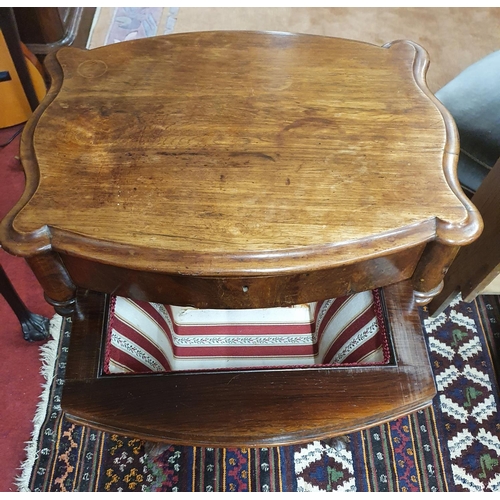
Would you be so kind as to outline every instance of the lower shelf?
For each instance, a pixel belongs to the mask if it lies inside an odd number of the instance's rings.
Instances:
[[[62,401],[62,407],[70,420],[106,431],[144,439],[193,446],[270,446],[290,444],[346,434],[402,416],[430,405],[436,392],[417,310],[413,302],[413,290],[407,281],[384,288],[387,317],[393,348],[394,361],[390,365],[323,368],[310,367],[237,371],[178,372],[136,375],[103,375],[102,364],[103,340],[106,329],[108,303],[106,295],[93,292],[81,292],[78,298],[78,311],[73,320],[69,355]]]

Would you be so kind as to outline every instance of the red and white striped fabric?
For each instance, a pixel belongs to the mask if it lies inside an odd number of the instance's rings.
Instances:
[[[116,297],[112,301],[108,331],[105,368],[106,373],[134,373],[218,369],[233,369],[306,365],[369,364],[384,364],[389,362],[388,344],[378,291],[368,291],[341,298],[284,308],[241,310],[212,310],[156,304]]]

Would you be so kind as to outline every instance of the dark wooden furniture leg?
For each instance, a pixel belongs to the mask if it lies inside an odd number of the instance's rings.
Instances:
[[[35,314],[28,310],[23,302],[20,298],[2,267],[0,265],[0,292],[4,297],[11,308],[16,315],[20,322],[25,340],[30,341],[38,341],[47,339],[49,335],[49,319],[40,315]]]

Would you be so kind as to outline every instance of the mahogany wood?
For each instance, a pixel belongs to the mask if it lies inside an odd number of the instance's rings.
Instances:
[[[44,289],[46,299],[55,309],[61,316],[70,315],[74,310],[76,288],[68,274],[59,254],[52,252],[47,252],[29,257],[26,260],[40,283]]]
[[[82,288],[134,298],[140,300],[177,305],[188,305],[199,308],[218,308],[233,309],[268,307],[282,307],[346,295],[385,286],[411,277],[415,266],[422,252],[424,244],[390,255],[349,265],[321,270],[291,274],[263,276],[249,281],[249,277],[211,278],[203,278],[180,276],[120,268],[68,255],[62,255],[62,259],[72,281]]]
[[[53,83],[48,95],[25,128],[21,156],[28,179],[25,195],[3,223],[0,234],[8,251],[31,258],[48,250],[108,266],[173,276],[180,286],[193,290],[192,281],[210,279],[224,292],[229,278],[243,278],[251,291],[265,281],[271,290],[280,288],[280,297],[296,297],[296,283],[290,276],[361,265],[376,258],[392,266],[392,256],[408,257],[404,269],[415,267],[415,249],[432,242],[414,276],[420,298],[437,288],[456,248],[475,239],[481,230],[480,216],[461,191],[454,171],[459,148],[454,121],[424,85],[428,59],[424,50],[412,42],[397,42],[381,47],[335,38],[279,33],[231,32],[204,32],[143,39],[87,51],[63,47],[46,60]],[[74,295],[74,288],[63,275],[57,288],[67,286],[67,295]],[[219,293],[219,307],[231,307],[230,295]],[[60,302],[47,287],[46,292],[53,302]],[[203,292],[194,302],[204,303]],[[405,271],[397,279],[408,278]]]
[[[438,292],[445,271],[458,248],[473,241],[482,231],[482,219],[459,187],[455,169],[459,150],[457,131],[452,118],[426,87],[427,53],[413,42],[401,41],[380,47],[342,39],[281,33],[209,32],[172,35],[132,41],[90,50],[62,48],[45,60],[53,85],[25,127],[20,151],[27,179],[25,194],[0,225],[0,239],[6,250],[27,259],[50,300],[65,315],[76,305],[63,407],[72,420],[115,432],[182,444],[253,446],[291,443],[350,432],[400,416],[430,404],[435,391],[414,298],[422,305]],[[106,293],[119,293],[140,299],[216,308],[267,307],[309,302],[385,285],[396,362],[392,366],[140,375],[130,377],[100,376]]]
[[[62,8],[54,7],[14,7],[13,9],[19,29],[21,37],[24,43],[53,43],[64,37],[64,26],[60,10]]]
[[[105,310],[106,296],[89,291],[79,298],[79,315],[73,319],[70,348],[61,407],[71,421],[113,432],[172,443],[200,446],[265,446],[287,444],[343,434],[381,423],[429,405],[435,393],[435,389],[416,306],[413,301],[411,283],[406,281],[384,289],[390,328],[394,333],[394,365],[388,366],[325,368],[301,368],[270,370],[195,372],[148,375],[100,375],[103,350],[102,334],[106,326]]]

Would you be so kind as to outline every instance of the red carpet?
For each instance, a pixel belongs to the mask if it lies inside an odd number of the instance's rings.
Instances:
[[[19,468],[25,457],[25,442],[30,439],[33,428],[32,420],[44,380],[39,372],[41,366],[39,350],[40,343],[29,343],[24,340],[18,320],[2,297],[0,297],[0,335],[2,339],[3,360],[0,366],[0,383],[3,404],[1,414],[2,425],[0,432],[0,491],[17,491],[13,481],[19,473]],[[44,301],[42,290],[29,268],[23,259],[14,257],[0,249],[0,263],[27,307],[32,311],[50,318],[54,315],[54,309]],[[7,146],[0,149],[0,219],[16,204],[24,189],[24,177],[23,170],[18,160],[20,135]],[[20,127],[0,130],[0,144],[5,143]]]

